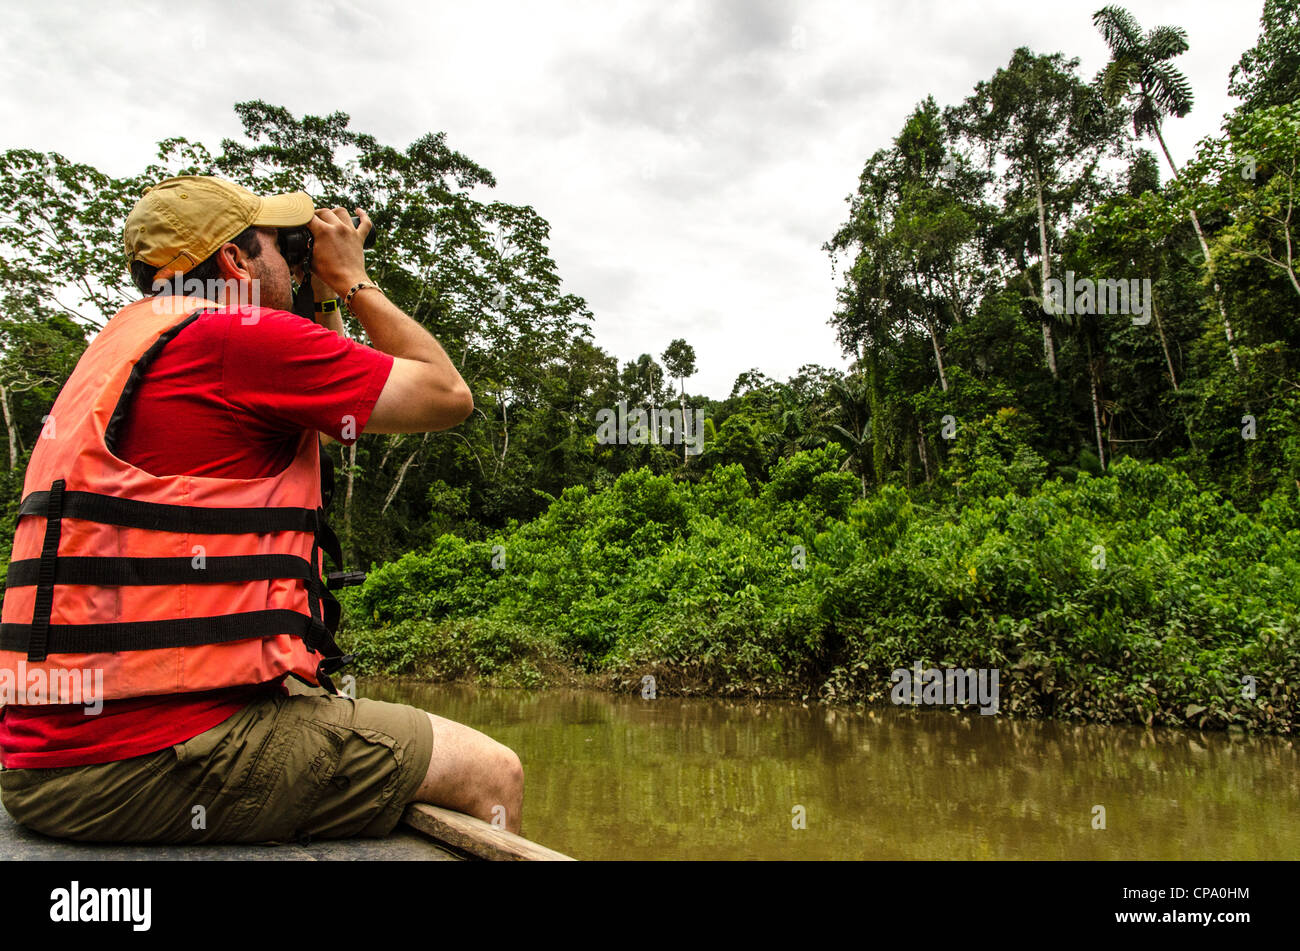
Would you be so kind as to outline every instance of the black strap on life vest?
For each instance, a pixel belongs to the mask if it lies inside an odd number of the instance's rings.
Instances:
[[[332,502],[335,483],[335,467],[332,456],[322,450],[319,454],[322,503],[322,507],[328,510]]]
[[[53,604],[53,590],[57,573],[57,554],[61,533],[61,522],[65,480],[55,480],[47,495],[45,507],[46,529],[38,567],[33,618],[25,645],[29,661],[41,662],[46,659],[49,647],[50,618]]]
[[[324,513],[331,506],[335,485],[335,466],[331,456],[323,451],[320,453],[322,505],[318,511],[317,530],[321,537],[322,547],[339,569],[344,566],[337,536],[324,520]],[[326,584],[329,589],[334,590],[363,583],[367,576],[366,572],[350,572],[341,570],[325,574]]]
[[[312,572],[307,582],[311,625],[306,641],[308,647],[324,655],[316,673],[318,681],[331,692],[338,693],[329,676],[353,660],[355,655],[344,655],[332,636],[339,626],[341,609],[338,601],[322,582],[323,556],[327,554],[338,568],[344,563],[339,538],[325,520],[325,507],[317,509],[317,521],[312,553]]]
[[[253,580],[287,579],[310,580],[310,563],[296,555],[265,555],[161,558],[62,556],[57,558],[58,583],[66,585],[123,586],[154,586],[205,583],[234,583]],[[14,588],[38,584],[41,560],[33,558],[11,562],[7,577],[7,587]]]
[[[215,616],[131,622],[110,622],[83,624],[52,624],[48,626],[48,654],[117,652],[175,647],[189,647],[285,634],[306,638],[310,619],[299,612],[287,609],[269,609]],[[0,649],[16,651],[27,650],[34,632],[32,624],[0,623]]]
[[[63,492],[62,512],[64,518],[73,518],[126,527],[165,531],[182,534],[219,534],[266,533],[284,531],[313,531],[316,523],[316,510],[304,507],[233,508],[205,508],[149,502],[82,491]],[[20,503],[19,516],[45,515],[50,492],[40,491],[31,493]]]
[[[161,333],[145,352],[138,357],[128,376],[112,413],[105,427],[104,439],[106,447],[117,456],[117,447],[122,429],[125,423],[127,411],[133,402],[146,370],[150,367],[165,346],[182,330],[194,322],[202,314],[210,312],[213,308],[199,308],[181,318],[178,322]]]

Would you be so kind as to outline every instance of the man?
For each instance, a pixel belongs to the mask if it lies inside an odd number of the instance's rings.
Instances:
[[[523,771],[514,752],[473,729],[411,707],[337,695],[327,676],[340,665],[319,558],[334,537],[322,523],[319,434],[348,444],[363,432],[424,432],[452,428],[473,412],[472,394],[436,339],[393,304],[366,274],[362,243],[372,224],[360,208],[358,229],[344,208],[316,209],[305,193],[261,198],[220,178],[180,176],[147,190],[126,220],[125,243],[133,279],[150,298],[124,308],[96,337],[60,394],[29,465],[0,629],[0,681],[46,684],[0,710],[0,796],[17,821],[52,836],[95,841],[244,842],[387,835],[410,801],[428,802],[520,827]],[[279,230],[306,226],[311,232],[317,323],[292,314],[292,272],[279,247]],[[341,297],[371,338],[373,349],[345,338],[337,300]],[[103,688],[93,706],[74,689],[100,681]],[[287,676],[323,686],[290,694]],[[199,287],[210,303],[166,293]]]

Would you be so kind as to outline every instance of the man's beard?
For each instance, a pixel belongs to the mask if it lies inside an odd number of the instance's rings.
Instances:
[[[267,275],[259,273],[254,279],[259,293],[257,301],[258,306],[273,309],[291,311],[293,306],[293,293],[292,284],[287,274],[282,281],[278,279],[278,275]]]

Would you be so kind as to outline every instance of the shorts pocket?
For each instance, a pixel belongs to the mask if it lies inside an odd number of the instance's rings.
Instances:
[[[394,737],[383,732],[352,726],[331,731],[338,746],[329,770],[312,769],[313,786],[319,791],[299,830],[300,835],[321,838],[348,838],[362,833],[377,834],[369,831],[392,809],[392,800],[403,778],[401,749]]]
[[[251,839],[282,841],[299,840],[311,836],[311,819],[323,797],[335,787],[334,781],[344,744],[336,725],[287,715],[276,724],[275,737],[261,761],[247,792],[249,800],[257,803],[256,816],[250,816],[247,834]]]

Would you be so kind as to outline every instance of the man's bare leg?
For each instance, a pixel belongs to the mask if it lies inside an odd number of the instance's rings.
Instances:
[[[515,833],[520,831],[523,794],[523,770],[518,756],[509,748],[478,731],[454,721],[428,713],[433,731],[433,752],[424,781],[414,795],[414,801],[442,806],[491,822],[504,809],[505,829]]]

